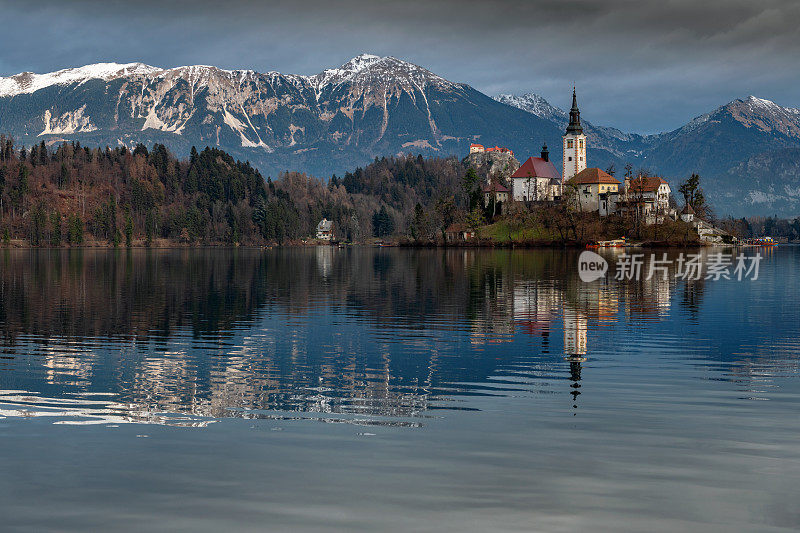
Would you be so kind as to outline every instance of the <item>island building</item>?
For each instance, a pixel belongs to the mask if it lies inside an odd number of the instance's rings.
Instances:
[[[580,112],[578,107],[575,88],[573,88],[573,98],[572,107],[569,114],[570,119],[565,133],[562,137],[563,149],[562,175],[564,180],[568,180],[575,176],[586,168],[586,138],[580,120]]]
[[[695,213],[694,209],[687,203],[681,213],[681,220],[687,223],[691,223],[694,219]]]
[[[568,184],[575,188],[576,196],[576,201],[581,211],[600,211],[601,215],[610,214],[608,195],[618,193],[620,182],[615,178],[606,172],[598,168],[585,168],[569,180]]]
[[[569,122],[562,137],[562,170],[561,175],[550,160],[547,144],[543,146],[539,157],[530,157],[508,177],[510,190],[500,183],[490,183],[488,179],[482,190],[485,208],[493,201],[496,205],[510,200],[527,204],[535,202],[555,202],[565,199],[565,185],[575,189],[575,201],[579,210],[586,212],[597,212],[602,217],[614,214],[637,215],[647,224],[662,222],[667,216],[678,220],[679,214],[670,205],[671,188],[665,180],[656,176],[626,176],[624,184],[607,172],[595,167],[587,167],[587,139],[582,126],[575,87],[573,87],[572,104],[569,114]],[[469,149],[470,154],[492,152],[514,154],[511,150],[497,146],[487,148],[480,144],[472,143]]]
[[[555,201],[560,198],[562,193],[562,180],[556,168],[550,160],[546,143],[542,148],[540,157],[529,157],[511,176],[513,200],[523,202]]]
[[[675,210],[670,208],[669,201],[671,189],[668,183],[660,177],[654,176],[640,176],[636,177],[626,177],[623,190],[616,195],[609,195],[609,212],[636,214],[649,223],[660,222],[668,215],[675,218]]]
[[[484,198],[484,207],[487,208],[491,205],[494,205],[496,213],[494,214],[502,214],[503,206],[508,202],[510,192],[508,188],[497,182],[492,182],[483,185],[482,190]]]

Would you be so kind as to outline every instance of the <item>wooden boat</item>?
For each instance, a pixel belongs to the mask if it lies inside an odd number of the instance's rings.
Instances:
[[[627,246],[625,237],[621,237],[623,238],[618,239],[603,241],[597,241],[594,243],[587,244],[587,248],[621,248]]]

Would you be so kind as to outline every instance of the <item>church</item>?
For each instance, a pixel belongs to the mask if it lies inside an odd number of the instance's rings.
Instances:
[[[487,206],[492,198],[497,202],[503,202],[509,197],[514,201],[527,203],[540,202],[557,202],[563,199],[567,187],[579,210],[585,212],[598,212],[601,217],[614,213],[625,213],[634,210],[645,216],[645,220],[657,221],[670,214],[669,201],[671,191],[667,182],[659,177],[627,177],[624,185],[612,175],[598,168],[587,167],[587,140],[581,121],[576,92],[573,86],[572,104],[569,114],[569,121],[562,138],[562,167],[560,173],[550,159],[548,147],[544,144],[539,157],[529,157],[510,177],[510,190],[498,184],[487,183],[483,190]],[[514,154],[505,148],[486,149],[480,144],[471,144],[470,153],[489,151],[503,151]]]
[[[562,148],[563,158],[561,175],[550,160],[547,145],[543,146],[540,157],[529,157],[511,177],[512,185],[512,193],[514,201],[530,202],[553,201],[559,200],[563,193],[563,183],[573,178],[586,168],[586,137],[580,122],[580,115],[575,88],[573,88],[572,107],[569,114],[570,118],[566,131],[562,138]]]

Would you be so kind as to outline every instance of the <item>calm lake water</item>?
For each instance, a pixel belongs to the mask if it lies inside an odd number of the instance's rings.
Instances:
[[[612,275],[588,284],[578,279],[576,251],[346,249],[63,251],[0,250],[0,531],[787,531],[800,529],[800,248],[788,246],[764,251],[757,280],[682,280],[672,266],[664,279],[616,281]]]

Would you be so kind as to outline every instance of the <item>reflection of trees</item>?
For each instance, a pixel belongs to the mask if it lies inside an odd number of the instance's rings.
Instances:
[[[582,362],[591,358],[592,328],[599,323],[617,321],[621,311],[628,317],[661,321],[677,284],[683,290],[683,305],[697,313],[704,282],[675,282],[673,269],[669,279],[581,282],[575,269],[579,252],[558,250],[384,249],[322,248],[267,250],[86,250],[0,251],[0,329],[9,355],[35,354],[41,363],[41,384],[32,373],[27,382],[66,390],[81,388],[116,391],[135,409],[214,415],[262,416],[261,409],[413,417],[459,394],[483,394],[488,378],[513,366],[520,377],[536,373],[525,368],[527,355],[491,346],[524,333],[542,339],[536,364],[564,368],[559,346],[549,353],[551,321],[564,317],[564,354],[568,361],[572,397],[578,400]],[[457,351],[446,343],[465,336],[472,344]],[[320,309],[335,319],[319,317]],[[316,322],[325,330],[318,336]]]
[[[232,252],[179,250],[150,252],[142,251],[70,250],[6,251],[0,254],[0,326],[6,339],[24,333],[46,338],[54,337],[75,338],[105,336],[166,337],[179,328],[191,328],[197,335],[229,329],[235,320],[253,318],[255,309],[264,302],[265,266],[263,259],[254,255]]]

